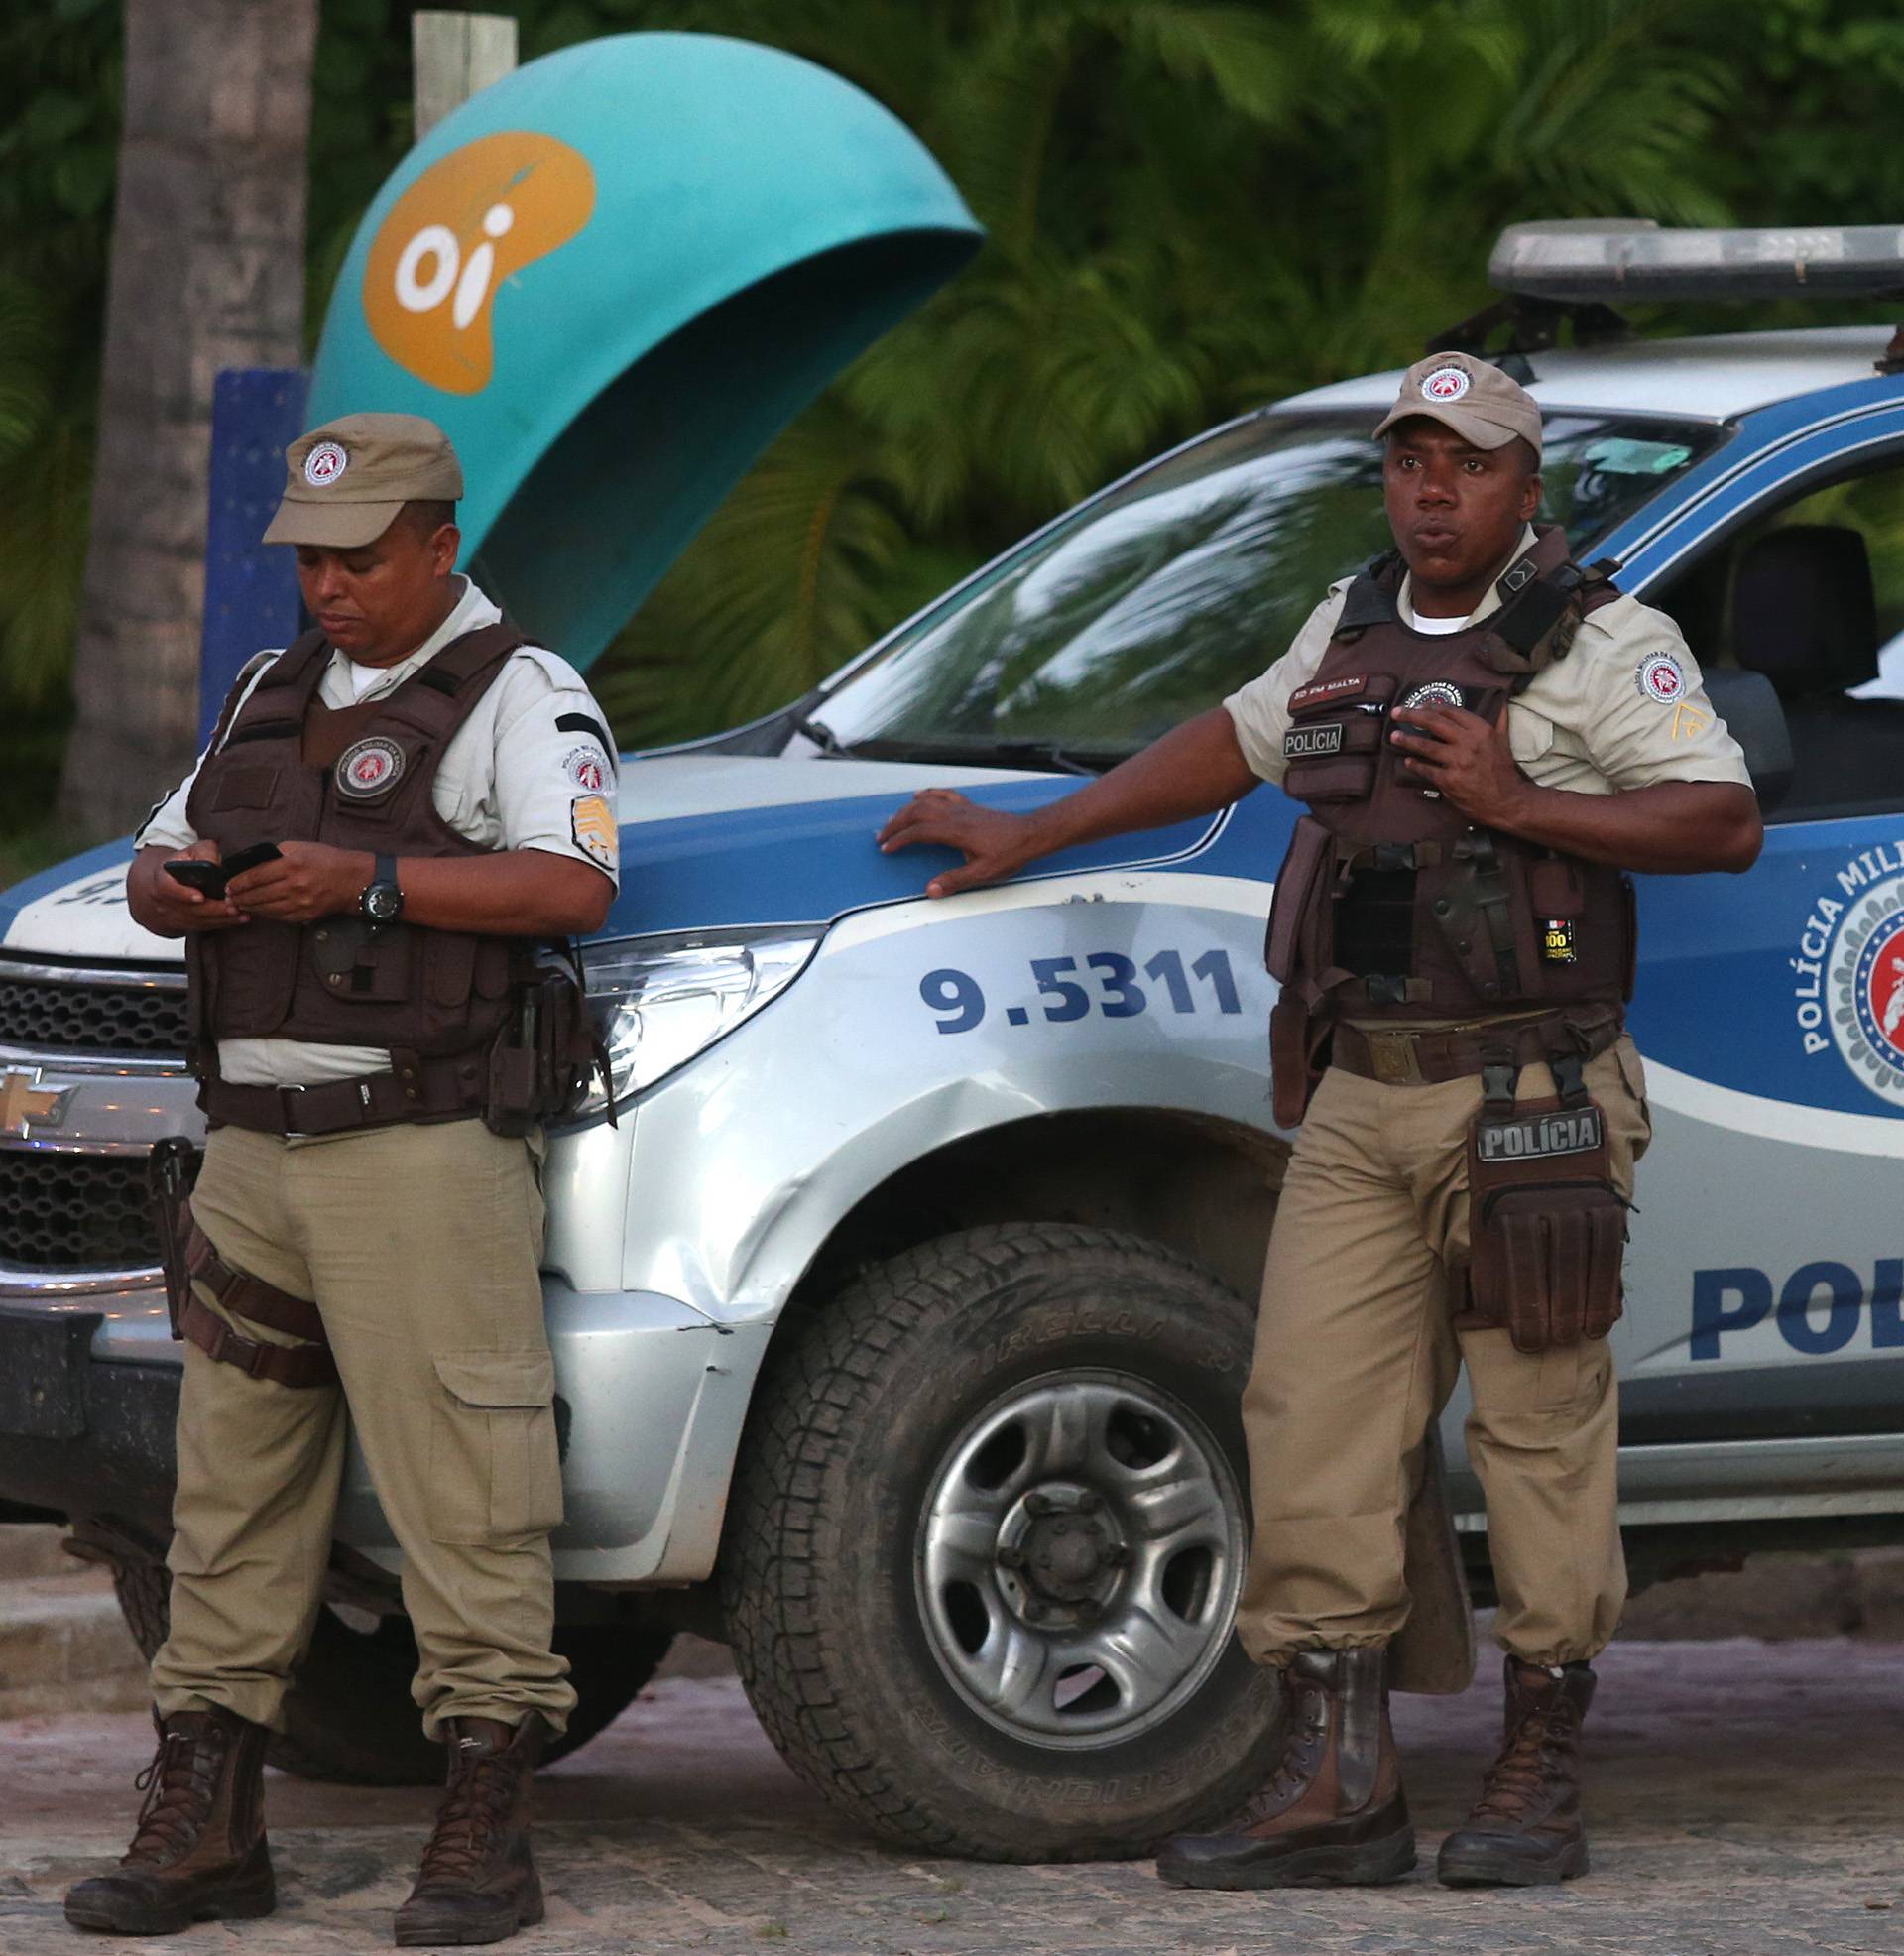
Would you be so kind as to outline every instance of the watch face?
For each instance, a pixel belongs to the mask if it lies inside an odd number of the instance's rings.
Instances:
[[[364,911],[373,921],[390,921],[398,916],[402,904],[401,893],[397,887],[387,883],[371,885],[364,894]]]

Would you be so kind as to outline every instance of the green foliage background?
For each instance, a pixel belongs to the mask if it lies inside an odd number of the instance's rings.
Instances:
[[[991,233],[974,265],[917,317],[868,353],[773,447],[647,603],[594,674],[624,741],[646,745],[729,725],[790,699],[961,572],[1142,456],[1259,400],[1419,354],[1426,336],[1486,304],[1486,251],[1500,224],[1536,216],[1631,213],[1684,222],[1867,222],[1904,220],[1904,149],[1888,139],[1904,83],[1904,18],[1853,0],[519,0],[524,59],[602,33],[664,28],[729,33],[788,48],[862,84],[921,133]],[[16,827],[45,796],[59,753],[83,551],[121,75],[118,0],[53,0],[0,22],[0,828]],[[316,61],[309,232],[311,340],[358,216],[410,142],[409,9],[379,0],[324,0]]]

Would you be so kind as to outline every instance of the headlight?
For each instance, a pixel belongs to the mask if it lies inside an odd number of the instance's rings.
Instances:
[[[818,926],[659,936],[584,947],[583,962],[590,1017],[608,1052],[613,1096],[617,1103],[650,1086],[737,1027],[785,988],[808,961],[825,928]],[[604,1113],[609,1102],[598,1075],[573,1116]]]

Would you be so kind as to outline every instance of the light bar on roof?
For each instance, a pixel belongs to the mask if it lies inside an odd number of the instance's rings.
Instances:
[[[1503,229],[1488,262],[1489,282],[1504,293],[1567,303],[1779,297],[1818,295],[1875,297],[1904,293],[1904,228],[1890,225],[1770,229],[1662,229],[1650,220],[1593,220],[1521,223]]]

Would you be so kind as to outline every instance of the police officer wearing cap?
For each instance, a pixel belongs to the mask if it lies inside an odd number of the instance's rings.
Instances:
[[[1390,1882],[1414,1866],[1414,1842],[1387,1713],[1386,1650],[1409,1617],[1403,1523],[1425,1469],[1430,1432],[1465,1363],[1474,1397],[1468,1450],[1485,1490],[1505,1658],[1505,1740],[1471,1816],[1442,1846],[1437,1873],[1449,1885],[1551,1884],[1587,1869],[1577,1747],[1595,1683],[1590,1662],[1613,1635],[1626,1590],[1616,1513],[1616,1391],[1606,1335],[1619,1312],[1623,1220],[1649,1125],[1639,1058],[1622,1026],[1635,943],[1628,872],[1742,871],[1763,838],[1747,772],[1671,618],[1620,593],[1603,568],[1573,564],[1559,529],[1537,526],[1541,425],[1534,399],[1491,363],[1444,352],[1410,367],[1377,434],[1394,550],[1330,589],[1281,659],[1236,694],[1075,794],[1024,817],[978,807],[950,790],[925,790],[882,830],[882,847],[948,844],[967,859],[927,885],[934,897],[1004,878],[1056,849],[1216,810],[1267,780],[1308,805],[1276,878],[1267,951],[1281,991],[1270,1034],[1277,1118],[1299,1128],[1271,1233],[1246,1415],[1255,1535],[1237,1631],[1253,1659],[1278,1670],[1287,1707],[1281,1754],[1265,1785],[1218,1833],[1170,1842],[1158,1873],[1177,1886],[1229,1889]]]
[[[210,1131],[196,1187],[172,1219],[169,1287],[184,1349],[169,1634],[152,1666],[158,1746],[132,1847],[116,1872],[76,1884],[65,1899],[73,1925],[125,1934],[165,1934],[205,1918],[263,1916],[275,1905],[261,1785],[266,1744],[322,1599],[349,1421],[403,1557],[402,1591],[421,1657],[414,1688],[426,1732],[448,1745],[447,1792],[395,1939],[407,1946],[499,1940],[543,1912],[526,1826],[529,1775],[575,1700],[554,1652],[550,1534],[562,1512],[550,1356],[542,1317],[539,1121],[566,1104],[589,1054],[574,975],[547,947],[601,926],[617,885],[616,756],[599,709],[570,666],[527,641],[456,566],[461,468],[443,431],[418,417],[362,413],[313,430],[288,449],[289,483],[265,540],[293,546],[312,631],[246,667],[194,773],[148,817],[127,882],[133,917],[187,946],[195,1070]]]

